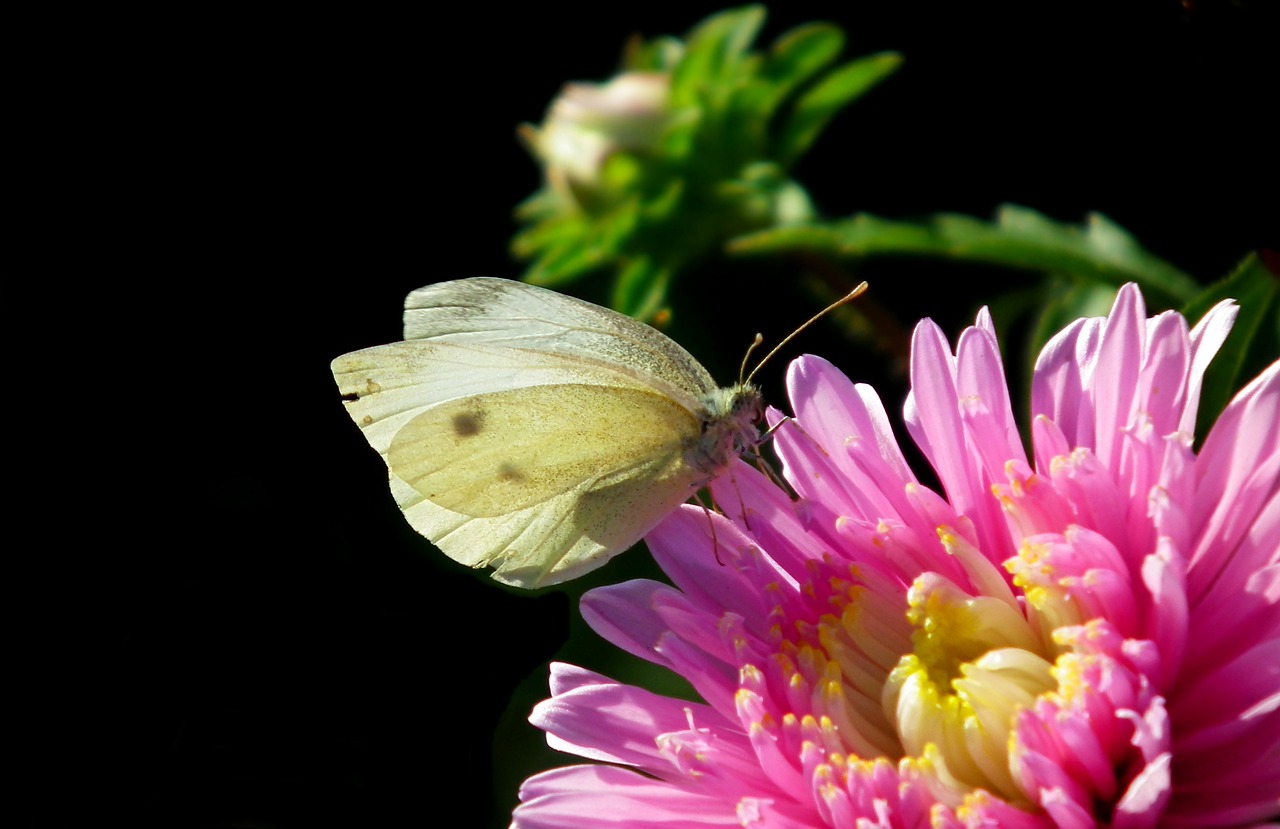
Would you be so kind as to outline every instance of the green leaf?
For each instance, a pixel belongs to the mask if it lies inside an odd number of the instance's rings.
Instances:
[[[511,251],[517,258],[524,259],[532,257],[541,251],[561,245],[572,244],[585,237],[588,231],[588,225],[580,215],[572,214],[560,214],[523,229],[514,236],[511,242]]]
[[[687,191],[684,181],[678,179],[670,182],[665,189],[654,194],[641,208],[641,215],[646,222],[659,223],[678,217],[674,215],[682,205]]]
[[[903,61],[898,53],[886,52],[856,59],[829,73],[797,99],[779,135],[774,156],[779,163],[786,167],[791,166],[806,152],[830,120],[842,109],[892,74]]]
[[[638,257],[622,270],[615,284],[612,302],[613,308],[638,319],[646,321],[652,320],[665,306],[667,292],[673,276],[672,270],[658,265],[647,257]]]
[[[1195,323],[1213,306],[1226,299],[1233,299],[1238,303],[1239,311],[1231,332],[1206,372],[1198,410],[1197,437],[1201,440],[1235,393],[1280,356],[1280,277],[1270,271],[1256,254],[1251,254],[1227,277],[1210,286],[1183,308],[1183,316]]]
[[[773,45],[760,74],[769,87],[765,110],[761,115],[767,118],[782,101],[797,88],[808,81],[837,58],[844,46],[845,36],[840,28],[825,23],[813,23],[798,27],[781,36]]]
[[[1090,213],[1082,227],[1060,223],[1025,207],[1002,205],[994,223],[959,214],[935,214],[920,220],[889,220],[866,214],[831,222],[773,229],[734,240],[729,247],[733,253],[755,254],[800,248],[822,251],[835,256],[855,258],[886,255],[932,257],[1076,276],[1115,287],[1130,281],[1137,282],[1154,302],[1166,306],[1183,304],[1200,290],[1195,279],[1141,247],[1128,232],[1100,214]]]
[[[677,108],[697,104],[707,89],[724,89],[729,86],[723,82],[733,75],[741,64],[743,57],[764,22],[765,10],[762,6],[748,6],[738,9],[728,10],[711,16],[698,25],[688,36],[684,53],[673,73],[671,97],[672,105]]]
[[[583,245],[568,244],[551,249],[543,253],[522,275],[523,280],[532,284],[548,287],[562,286],[578,279],[603,264],[607,259],[599,249]]]
[[[605,214],[590,218],[578,213],[562,214],[548,218],[519,232],[512,240],[511,250],[519,259],[541,255],[541,260],[532,267],[526,276],[526,280],[543,285],[560,283],[577,275],[582,269],[573,262],[603,262],[613,255],[635,230],[640,219],[641,205],[638,199],[631,199]]]
[[[515,210],[515,217],[521,221],[539,221],[545,217],[561,214],[565,211],[564,199],[550,187],[544,186],[519,203]]]

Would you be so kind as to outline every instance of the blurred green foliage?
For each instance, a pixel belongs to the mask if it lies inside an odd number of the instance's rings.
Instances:
[[[1243,382],[1257,374],[1280,353],[1280,280],[1252,253],[1231,275],[1207,286],[1144,248],[1133,235],[1100,213],[1090,213],[1081,225],[1063,224],[1026,207],[1004,204],[991,222],[960,214],[940,213],[913,220],[891,220],[864,213],[845,219],[764,230],[735,239],[728,245],[731,254],[759,256],[801,252],[851,263],[874,257],[922,257],[953,263],[982,264],[1031,272],[1033,280],[988,301],[1006,326],[1030,317],[1026,354],[1029,365],[1049,338],[1076,318],[1106,314],[1120,284],[1138,283],[1151,310],[1177,309],[1193,324],[1212,306],[1223,299],[1235,299],[1242,308],[1229,340],[1210,368],[1200,411],[1200,436]]]
[[[682,39],[667,37],[632,42],[624,56],[622,73],[604,86],[570,85],[553,105],[542,127],[524,129],[528,145],[545,170],[545,184],[516,210],[524,226],[511,243],[515,256],[531,261],[523,279],[558,289],[590,274],[613,274],[612,305],[618,310],[652,322],[665,307],[669,285],[684,269],[721,250],[728,239],[750,232],[812,219],[815,213],[806,190],[789,173],[835,115],[894,72],[901,60],[895,53],[878,54],[835,65],[846,38],[837,26],[814,22],[782,35],[766,52],[751,49],[766,16],[763,6],[749,6],[712,15]]]
[[[529,262],[524,280],[564,290],[588,275],[611,279],[610,305],[627,314],[661,325],[673,281],[696,265],[716,260],[783,259],[825,273],[827,283],[855,284],[863,276],[850,273],[869,260],[913,258],[1022,273],[1027,277],[999,294],[984,298],[1004,327],[1018,326],[1028,333],[1022,345],[1026,366],[1052,334],[1077,317],[1104,314],[1120,284],[1137,282],[1152,310],[1179,309],[1193,322],[1216,300],[1231,296],[1241,303],[1241,321],[1211,375],[1201,417],[1215,416],[1237,385],[1280,353],[1275,277],[1254,257],[1227,278],[1205,287],[1218,274],[1189,274],[1147,249],[1132,233],[1100,213],[1089,213],[1080,225],[1060,222],[1028,207],[1003,204],[991,220],[947,211],[901,220],[860,212],[848,218],[825,219],[792,171],[835,116],[897,70],[901,56],[886,52],[839,62],[846,38],[839,26],[810,22],[781,35],[767,50],[752,48],[767,15],[762,5],[716,12],[682,37],[633,38],[624,51],[620,73],[605,84],[568,84],[540,127],[525,126],[523,136],[544,171],[544,185],[516,209],[523,226],[511,242],[514,255]],[[865,320],[845,328],[856,338],[892,339]]]

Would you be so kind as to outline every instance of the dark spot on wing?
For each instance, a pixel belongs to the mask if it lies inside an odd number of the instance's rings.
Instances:
[[[504,482],[517,483],[525,479],[525,475],[520,470],[508,463],[504,463],[499,467],[498,474],[498,479]]]
[[[359,399],[359,394],[355,392],[350,393],[342,394],[340,399],[345,402],[353,402]]]
[[[468,437],[476,435],[481,431],[483,422],[483,413],[478,411],[463,413],[454,416],[452,420],[452,424],[455,434],[461,437]]]

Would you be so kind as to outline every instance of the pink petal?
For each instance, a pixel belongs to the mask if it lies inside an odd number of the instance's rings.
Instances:
[[[1056,788],[1039,790],[1039,804],[1051,818],[1056,829],[1096,829],[1097,823],[1088,805],[1064,790]],[[996,823],[990,825],[999,826],[1004,824]]]
[[[708,653],[673,633],[658,608],[677,591],[651,582],[634,581],[595,589],[584,595],[581,604],[584,619],[594,630],[613,644],[632,654],[665,667],[685,677],[711,706],[721,711],[732,711],[737,677],[737,665],[709,658]],[[713,616],[709,622],[709,630],[716,630],[716,622]]]
[[[847,437],[855,437],[868,447],[882,460],[885,474],[876,483],[888,489],[916,479],[902,454],[880,399],[869,386],[852,383],[845,374],[820,357],[805,354],[789,366],[787,377],[788,393],[797,417],[804,423],[806,431],[820,444],[834,450],[843,445]]]
[[[1189,628],[1189,616],[1185,585],[1185,564],[1166,538],[1158,541],[1157,552],[1143,560],[1141,575],[1142,582],[1150,594],[1149,621],[1142,635],[1154,642],[1161,655],[1160,674],[1155,678],[1159,688],[1166,689],[1173,681],[1182,665]]]
[[[1026,456],[1012,408],[1000,358],[998,345],[992,333],[974,326],[962,332],[957,346],[956,369],[956,386],[966,427],[972,440],[973,449],[983,460],[989,476],[993,478],[1000,476],[1006,463],[1012,460],[1026,464]]]
[[[568,826],[586,825],[619,829],[704,829],[709,826],[740,826],[733,804],[719,798],[684,789],[619,768],[601,765],[579,765],[548,771],[529,778],[520,789],[521,804],[513,812],[512,829],[563,829]]]
[[[936,471],[955,511],[973,521],[979,537],[979,547],[995,560],[1007,559],[1013,551],[998,504],[989,496],[991,477],[986,474],[972,449],[960,414],[962,409],[956,382],[956,362],[940,329],[929,320],[923,320],[915,329],[912,344],[911,380],[912,390],[908,399],[907,428]]]
[[[1210,309],[1191,331],[1189,336],[1192,346],[1192,358],[1188,380],[1187,403],[1178,429],[1188,434],[1194,433],[1204,373],[1211,360],[1217,353],[1232,328],[1239,310],[1234,301],[1228,299],[1220,302]]]
[[[758,559],[755,543],[741,529],[720,516],[686,505],[670,515],[646,535],[646,543],[654,557],[679,589],[694,601],[710,607],[721,607],[756,617],[764,611],[757,578],[750,570]],[[776,487],[762,480],[761,474],[743,464],[735,469],[733,482],[718,483],[713,487],[718,503],[739,505],[746,513],[748,526],[774,527],[787,520],[779,513],[786,513],[792,524],[798,525],[790,502]],[[772,578],[790,581],[788,574],[774,565]],[[771,501],[759,496],[766,487],[771,490]],[[776,548],[783,552],[793,551],[793,544]]]
[[[1197,738],[1197,732],[1216,723],[1236,721],[1247,711],[1267,703],[1272,710],[1280,696],[1280,639],[1275,638],[1256,643],[1233,661],[1211,672],[1190,675],[1179,688],[1173,702],[1174,717],[1182,734],[1187,735],[1178,747],[1204,748],[1208,743],[1203,734]],[[1273,736],[1280,742],[1280,731]]]
[[[593,630],[607,641],[627,652],[647,661],[658,661],[655,648],[668,628],[654,610],[653,601],[656,595],[675,591],[670,586],[653,581],[637,579],[619,584],[598,588],[587,593],[582,597],[580,608],[584,619]]]
[[[1173,790],[1170,771],[1171,755],[1165,752],[1143,767],[1116,804],[1112,825],[1117,829],[1146,829],[1159,823]]]
[[[1089,384],[1092,380],[1098,342],[1102,328],[1102,319],[1076,320],[1048,342],[1037,359],[1032,379],[1032,419],[1044,417],[1056,424],[1069,448],[1092,447],[1094,443],[1095,416]]]
[[[1194,606],[1203,600],[1210,589],[1230,594],[1239,591],[1251,573],[1280,558],[1280,510],[1276,496],[1280,486],[1280,362],[1276,362],[1238,394],[1226,408],[1206,439],[1195,468],[1201,476],[1196,491],[1193,525],[1203,528],[1189,562],[1188,590]]]
[[[552,662],[549,666],[549,689],[553,696],[564,694],[582,688],[587,688],[613,682],[603,675],[587,669],[567,663],[559,662]]]
[[[1120,288],[1112,309],[1104,324],[1099,344],[1096,368],[1087,389],[1092,396],[1095,413],[1095,430],[1092,448],[1103,465],[1114,473],[1121,469],[1120,455],[1122,431],[1130,425],[1133,412],[1133,403],[1145,348],[1145,310],[1142,298],[1135,285],[1131,283]]]
[[[737,664],[722,662],[709,658],[705,651],[675,635],[668,635],[658,644],[657,651],[669,668],[687,681],[708,705],[729,719],[734,719],[734,702],[738,686],[739,668]]]
[[[1032,418],[1032,432],[1036,469],[1041,474],[1049,474],[1055,458],[1066,458],[1071,452],[1073,447],[1057,424],[1048,415],[1040,414]]]
[[[739,462],[733,469],[733,475],[723,475],[711,482],[710,486],[714,499],[743,534],[743,538],[750,538],[760,550],[768,550],[767,558],[778,566],[779,578],[793,584],[804,577],[808,561],[821,559],[830,549],[827,545],[809,532],[810,528],[803,517],[804,502],[797,503],[759,471],[744,462]],[[673,565],[682,570],[678,562],[672,560]]]
[[[634,687],[606,680],[602,676],[601,681],[564,691],[536,705],[528,720],[535,726],[547,732],[548,745],[557,750],[568,752],[589,759],[638,767],[652,774],[671,773],[670,764],[660,753],[655,742],[655,735],[688,728],[691,721],[701,721],[723,730],[726,722],[720,715],[705,705],[668,698]]]
[[[957,512],[964,513],[981,497],[974,492],[975,469],[967,453],[962,424],[957,416],[959,406],[954,377],[955,371],[954,359],[942,331],[931,320],[922,320],[913,331],[912,345],[910,409],[907,420],[908,430],[935,470]]]
[[[1135,390],[1135,407],[1150,417],[1155,434],[1161,438],[1179,429],[1187,401],[1187,384],[1191,358],[1189,337],[1185,318],[1174,312],[1165,312],[1147,321],[1145,340],[1146,350]]]

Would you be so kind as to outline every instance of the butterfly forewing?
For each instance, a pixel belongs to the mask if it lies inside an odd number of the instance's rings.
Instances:
[[[585,364],[557,354],[479,344],[470,345],[422,340],[413,340],[365,349],[341,356],[333,361],[332,370],[351,417],[362,429],[368,442],[384,456],[400,429],[427,409],[445,402],[481,394],[559,384],[595,385],[648,390],[652,388],[628,373],[610,369],[605,363]]]
[[[593,363],[605,363],[617,370],[624,370],[649,383],[662,382],[687,395],[689,406],[718,387],[711,376],[683,347],[651,327],[617,312],[526,283],[490,278],[475,278],[435,284],[413,292],[405,299],[405,339],[428,339],[445,342],[480,343],[559,354]]]

